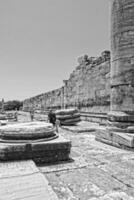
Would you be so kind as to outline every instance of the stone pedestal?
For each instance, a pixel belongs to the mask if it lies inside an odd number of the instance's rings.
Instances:
[[[55,130],[51,124],[43,122],[31,122],[29,123],[20,123],[12,125],[8,125],[0,128],[0,162],[5,161],[22,160],[31,159],[35,161],[37,163],[51,163],[51,164],[56,162],[69,160],[69,156],[71,148],[71,141],[68,140],[55,133]]]
[[[96,138],[98,140],[118,146],[126,146],[134,149],[134,0],[112,0],[111,33],[111,48],[112,52],[111,75],[111,98],[110,113],[108,113],[108,122],[106,130],[102,132],[98,132]]]
[[[13,142],[0,140],[0,162],[4,161],[23,160],[31,159],[35,161],[37,163],[50,163],[52,164],[56,162],[65,161],[69,160],[70,151],[71,147],[71,143],[70,141],[63,138],[64,137],[59,136],[59,137],[53,140],[45,141],[43,139],[38,141],[29,141],[28,143],[26,142]]]

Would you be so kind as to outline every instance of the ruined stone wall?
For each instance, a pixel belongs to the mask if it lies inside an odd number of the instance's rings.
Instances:
[[[96,58],[92,57],[90,58],[86,55],[79,58],[78,59],[78,65],[75,70],[71,73],[69,79],[64,81],[64,83],[63,87],[31,98],[25,100],[23,106],[23,110],[28,110],[34,107],[34,109],[45,110],[49,108],[54,108],[54,109],[66,107],[70,108],[71,107],[78,107],[84,114],[84,112],[93,113],[106,113],[109,111],[110,99],[110,51],[106,51],[101,54],[101,56]]]
[[[23,105],[23,110],[25,111],[29,111],[33,109],[36,110],[43,110],[41,111],[52,108],[57,109],[61,108],[61,104],[63,96],[62,93],[62,88],[60,88],[43,94],[41,94],[37,96],[24,100]]]
[[[79,63],[79,66],[74,70],[66,84],[66,100],[67,106],[73,106],[78,105],[81,110],[91,112],[107,112],[109,108],[110,94],[110,72],[109,74],[110,68],[110,56],[108,53],[106,58],[106,56],[102,56],[98,58],[91,58]]]

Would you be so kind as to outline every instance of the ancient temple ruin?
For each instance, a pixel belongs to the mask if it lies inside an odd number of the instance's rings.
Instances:
[[[50,107],[54,109],[66,107],[78,107],[81,112],[81,116],[88,121],[93,121],[107,124],[106,130],[98,133],[97,139],[110,144],[114,144],[118,146],[122,145],[126,145],[130,147],[134,147],[134,108],[134,11],[134,0],[112,0],[111,25],[111,59],[109,51],[105,51],[98,57],[89,57],[86,55],[78,59],[78,65],[74,71],[70,75],[69,79],[65,81],[63,87],[37,96],[24,101],[23,108],[24,110],[28,110],[32,108],[43,110],[49,109]]]

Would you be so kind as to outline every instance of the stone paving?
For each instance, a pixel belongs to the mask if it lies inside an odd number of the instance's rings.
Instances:
[[[35,164],[31,159],[27,161],[5,162],[1,163],[0,164],[0,200],[58,200],[58,198],[56,194],[52,189],[47,180],[35,165]]]
[[[69,162],[65,162],[49,166],[38,166],[38,168],[48,181],[50,186],[51,186],[58,197],[59,200],[134,200],[134,153],[101,143],[95,140],[95,129],[103,129],[104,127],[97,124],[86,122],[82,122],[77,125],[79,126],[71,127],[67,127],[63,129],[60,128],[59,133],[62,136],[72,141],[72,146],[70,158],[71,158]],[[18,117],[23,121],[29,121],[29,116],[27,113],[27,120],[25,117],[25,113],[23,113]]]
[[[134,200],[134,153],[113,147],[99,142],[95,141],[95,131],[83,132],[83,121],[78,127],[73,127],[73,130],[73,131],[62,129],[60,129],[60,134],[64,137],[71,140],[72,142],[71,158],[70,162],[49,166],[40,166],[39,169],[45,176],[48,180],[50,184],[60,200],[116,200]],[[99,128],[99,126],[97,125],[85,122],[86,127],[94,127]],[[76,128],[76,132],[74,130]],[[69,128],[72,129],[72,127]]]

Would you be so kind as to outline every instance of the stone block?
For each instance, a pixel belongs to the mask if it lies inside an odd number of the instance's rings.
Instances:
[[[127,148],[127,147],[130,148],[134,148],[134,134],[126,133],[118,132],[110,131],[107,129],[103,130],[98,130],[96,133],[96,139],[103,142],[104,141],[106,141],[104,142],[112,145],[115,146],[115,144],[120,147],[123,146]]]
[[[36,141],[32,141],[28,143],[25,142],[21,143],[10,143],[10,141],[0,141],[0,159],[1,161],[18,160],[32,159],[36,162],[50,163],[57,162],[70,159],[69,158],[69,157],[71,146],[71,142],[68,140],[64,139],[64,138],[59,136],[58,138],[53,140],[47,141],[40,140]]]

